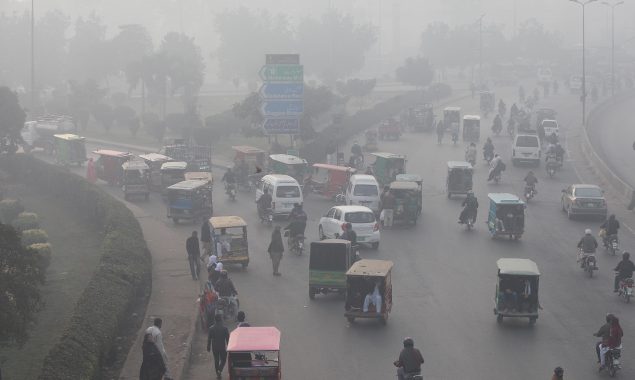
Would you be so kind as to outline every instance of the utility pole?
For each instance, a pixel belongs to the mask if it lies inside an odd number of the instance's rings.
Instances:
[[[483,85],[482,65],[483,51],[483,33],[482,26],[483,18],[486,16],[483,13],[477,21],[479,24],[479,86]]]
[[[34,44],[35,42],[35,28],[34,5],[34,0],[31,0],[31,117],[34,117],[35,107],[35,58],[34,54],[35,50]]]
[[[583,127],[586,123],[586,95],[587,97],[586,88],[585,62],[585,7],[589,4],[599,0],[588,0],[584,1],[580,0],[570,0],[570,1],[579,5],[582,7],[582,93],[581,97],[582,105],[582,121]]]
[[[614,17],[615,7],[616,7],[624,3],[624,1],[620,1],[616,3],[611,3],[604,1],[601,3],[611,8],[611,96],[614,96],[615,92],[615,71],[614,56],[615,50]]]

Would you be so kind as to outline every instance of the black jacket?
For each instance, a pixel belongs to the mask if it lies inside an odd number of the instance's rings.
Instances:
[[[403,367],[405,373],[412,373],[421,371],[421,364],[425,363],[421,353],[418,349],[409,347],[404,347],[399,356],[399,363],[401,367]]]
[[[213,326],[209,328],[208,334],[207,347],[207,351],[209,352],[211,347],[211,351],[217,352],[226,351],[227,346],[229,338],[229,333],[228,329],[224,326],[222,322],[216,322]]]
[[[206,219],[202,224],[201,229],[201,235],[200,240],[203,242],[211,242],[211,236],[209,223]]]
[[[585,253],[594,253],[598,246],[598,244],[595,238],[591,235],[584,235],[578,244],[578,248],[582,248]]]
[[[606,229],[606,232],[607,236],[611,235],[615,235],[617,234],[620,227],[619,221],[615,219],[607,219],[600,227]]]
[[[186,241],[186,249],[188,256],[200,256],[200,251],[198,239],[197,237],[191,236]]]
[[[623,260],[618,263],[618,264],[615,269],[615,271],[619,272],[620,277],[624,278],[628,278],[632,277],[634,272],[635,272],[635,265],[632,261],[628,260]]]
[[[221,297],[229,297],[234,295],[238,293],[237,292],[235,288],[231,279],[228,278],[224,279],[222,278],[217,281],[215,285],[215,289]]]

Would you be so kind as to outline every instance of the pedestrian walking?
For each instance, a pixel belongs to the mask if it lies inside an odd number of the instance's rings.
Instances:
[[[437,132],[438,141],[437,141],[439,145],[442,144],[442,141],[445,129],[445,126],[442,120],[439,120],[436,127],[436,134]]]
[[[197,233],[197,231],[193,231],[191,236],[186,241],[186,247],[187,255],[192,276],[193,280],[198,280],[200,269],[200,260],[201,260],[199,244]]]
[[[273,231],[270,244],[268,250],[270,257],[272,261],[273,269],[273,276],[280,276],[279,269],[280,262],[283,255],[284,247],[280,230],[280,226],[276,226]]]
[[[160,380],[164,379],[168,380],[172,379],[167,365],[168,361],[162,339],[161,326],[162,328],[162,318],[155,318],[153,322],[153,326],[148,327],[145,331],[142,347],[143,356],[139,378],[141,380]]]
[[[97,181],[97,177],[96,170],[92,156],[87,162],[87,166],[86,177],[89,182],[94,183]]]
[[[211,235],[209,223],[207,219],[205,219],[201,227],[201,232],[200,239],[202,244],[203,250],[205,255],[211,255]]]
[[[238,322],[236,327],[250,327],[250,324],[244,320],[246,319],[245,311],[239,311],[237,314],[236,318],[237,322]]]
[[[209,330],[208,334],[207,347],[208,352],[212,351],[214,359],[215,370],[218,377],[220,378],[227,358],[227,345],[229,338],[229,331],[223,324],[222,319],[222,315],[218,314],[214,316],[215,322],[213,326]]]

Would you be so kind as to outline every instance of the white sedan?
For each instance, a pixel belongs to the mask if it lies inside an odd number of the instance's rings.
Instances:
[[[332,207],[320,220],[319,225],[319,235],[320,239],[335,238],[343,233],[343,225],[346,223],[352,223],[352,229],[357,233],[357,242],[360,243],[370,244],[373,249],[378,249],[380,238],[379,224],[372,210],[365,206],[345,205]]]

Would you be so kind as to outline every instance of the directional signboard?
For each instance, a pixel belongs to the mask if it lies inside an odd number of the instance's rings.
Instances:
[[[303,93],[304,87],[303,83],[264,83],[261,87],[259,92],[261,99],[265,100],[288,99],[303,99]]]
[[[299,54],[266,54],[266,65],[275,64],[294,64],[299,65]]]
[[[263,127],[266,134],[295,134],[299,133],[299,118],[271,118],[267,119],[263,122]]]
[[[260,78],[264,81],[269,82],[303,82],[303,65],[290,65],[284,64],[282,65],[264,65],[261,69],[259,73]]]
[[[267,101],[262,103],[261,108],[261,112],[263,116],[268,117],[284,117],[299,116],[303,113],[303,109],[304,103],[302,100],[276,100],[274,101]]]

